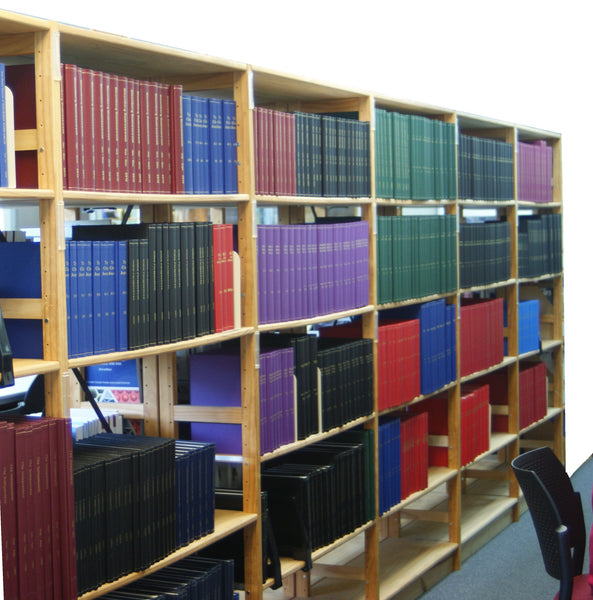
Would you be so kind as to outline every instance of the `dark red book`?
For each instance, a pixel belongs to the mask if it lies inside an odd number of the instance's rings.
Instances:
[[[170,184],[168,189],[173,193],[184,193],[183,156],[182,103],[182,86],[178,85],[170,85],[168,89],[169,113],[170,137]]]
[[[14,94],[14,108],[15,130],[30,129],[36,129],[36,115],[35,76],[33,63],[24,65],[7,65],[5,70],[6,76],[6,84]],[[15,153],[16,183],[18,188],[38,188],[38,173],[37,152],[33,150],[19,151]]]
[[[18,598],[18,545],[17,516],[16,511],[17,507],[16,472],[14,432],[14,424],[0,421],[0,475],[1,479],[0,498],[1,526],[4,598]]]

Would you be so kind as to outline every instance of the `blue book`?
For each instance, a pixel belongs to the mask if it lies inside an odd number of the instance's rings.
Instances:
[[[193,126],[192,100],[190,95],[182,95],[182,129],[183,149],[184,171],[184,188],[186,193],[191,194],[194,192],[193,172],[193,140],[192,136]]]
[[[101,254],[100,242],[95,240],[92,244],[93,278],[93,353],[98,354],[102,353],[103,344],[102,339],[103,328],[102,297],[102,290],[101,285],[102,279],[101,275],[102,271]]]
[[[6,132],[7,128],[6,107],[5,84],[6,84],[5,73],[5,65],[0,62],[0,116],[1,120],[0,125],[0,187],[8,187],[8,166],[7,143],[7,137]]]
[[[101,274],[102,310],[103,319],[102,338],[102,353],[114,352],[116,348],[116,279],[115,256],[115,241],[100,241],[101,249],[101,256],[102,270]]]
[[[203,98],[191,96],[192,108],[192,121],[193,125],[192,129],[193,151],[193,194],[210,194],[210,168],[209,163],[210,159],[209,154],[209,123],[208,100]]]
[[[0,243],[0,298],[41,298],[41,271],[39,243],[33,242]],[[12,351],[13,358],[43,358],[43,347],[42,324],[41,319],[9,319],[5,318],[5,324]]]
[[[210,179],[210,193],[215,194],[224,194],[224,143],[223,120],[223,113],[222,100],[214,99],[208,99],[209,121],[209,133]]]
[[[116,317],[117,321],[116,336],[116,351],[128,351],[128,270],[127,253],[128,249],[126,240],[121,240],[116,243],[116,263],[117,267],[116,284]]]
[[[92,243],[88,241],[75,241],[77,258],[78,274],[77,280],[78,288],[77,308],[78,322],[78,336],[77,348],[78,356],[85,356],[93,353],[93,269]]]
[[[237,157],[236,113],[236,103],[233,101],[226,100],[222,102],[223,120],[223,135],[224,143],[223,147],[224,155],[224,192],[228,194],[233,194],[238,192]]]

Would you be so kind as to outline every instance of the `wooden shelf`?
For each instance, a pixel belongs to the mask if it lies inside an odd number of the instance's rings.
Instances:
[[[257,195],[256,198],[258,205],[267,206],[282,206],[282,205],[315,206],[334,207],[367,205],[372,203],[372,199],[364,197],[356,198],[346,197],[342,198],[326,197],[296,196],[271,196]]]
[[[248,327],[199,337],[179,342],[154,346],[123,352],[117,352],[69,359],[68,364],[69,368],[79,368],[87,366],[158,355],[168,353],[173,353],[183,350],[210,345],[243,337],[253,333],[255,329]]]
[[[339,320],[344,318],[366,314],[374,311],[374,306],[368,306],[360,308],[348,310],[305,319],[283,322],[264,324],[260,324],[257,329],[262,332],[271,331],[277,331],[297,328],[309,325],[322,323]]]
[[[497,371],[501,369],[505,368],[516,362],[517,358],[512,356],[506,356],[501,362],[488,368],[478,372],[473,373],[463,377],[461,377],[460,382],[465,383],[484,376]]]
[[[214,532],[177,550],[167,557],[143,571],[129,574],[112,583],[106,584],[97,589],[79,596],[80,600],[92,600],[132,582],[172,564],[183,558],[201,550],[237,531],[243,529],[257,520],[257,515],[237,511],[221,510],[217,509],[215,513],[215,528]]]
[[[57,361],[47,361],[39,359],[13,359],[13,369],[15,378],[41,374],[56,373],[60,371],[60,363]]]
[[[130,205],[170,205],[191,207],[196,206],[220,207],[232,205],[249,200],[249,196],[244,194],[212,195],[166,194],[132,193],[117,193],[87,192],[71,190],[67,190],[63,192],[65,205],[73,207],[123,206]]]

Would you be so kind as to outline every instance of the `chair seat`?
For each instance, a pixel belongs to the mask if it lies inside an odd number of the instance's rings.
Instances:
[[[589,577],[587,573],[582,575],[578,576],[573,579],[573,590],[571,600],[593,600],[593,593],[591,588],[589,584]],[[559,593],[556,595],[554,600],[558,600]]]

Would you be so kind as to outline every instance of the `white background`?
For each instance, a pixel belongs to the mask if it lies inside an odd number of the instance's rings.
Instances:
[[[552,2],[548,0],[526,1],[429,0],[345,2],[301,0],[293,3],[268,0],[149,1],[102,0],[98,2],[19,0],[1,3],[4,9],[212,55],[350,87],[557,132],[563,135],[563,158],[565,250],[566,424],[568,470],[572,472],[593,452],[591,367],[587,348],[591,334],[591,270],[590,229],[591,175],[593,171],[591,108],[593,46],[587,2],[570,0]]]

